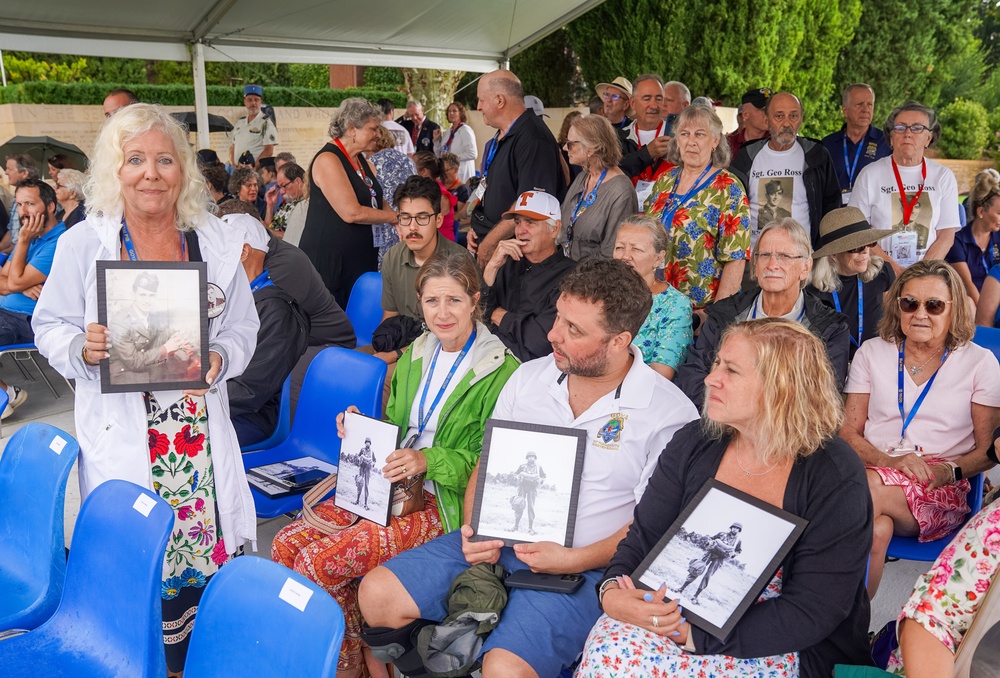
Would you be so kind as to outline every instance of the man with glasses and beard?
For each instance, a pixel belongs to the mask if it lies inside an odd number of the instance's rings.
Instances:
[[[742,147],[729,168],[743,183],[750,203],[751,245],[755,246],[763,225],[758,217],[766,202],[766,186],[775,179],[788,179],[782,185],[791,185],[791,195],[785,198],[791,202],[791,217],[807,229],[814,248],[818,247],[820,221],[826,213],[841,206],[841,190],[833,163],[825,147],[817,140],[797,135],[803,123],[803,111],[800,99],[788,92],[778,92],[768,100],[766,111],[770,138],[748,143]]]

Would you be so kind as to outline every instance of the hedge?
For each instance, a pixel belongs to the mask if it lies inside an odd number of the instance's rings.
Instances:
[[[984,149],[990,141],[990,128],[988,115],[984,107],[979,102],[958,99],[940,110],[939,117],[941,128],[941,133],[938,146],[945,158],[976,160],[981,157]]]
[[[120,87],[127,87],[135,92],[142,101],[171,106],[194,106],[194,91],[191,85],[125,85],[118,83],[61,83],[46,81],[34,81],[0,87],[0,103],[100,105],[109,90]],[[405,93],[363,88],[351,88],[346,90],[314,89],[299,87],[275,87],[265,87],[265,102],[275,107],[308,106],[331,108],[338,106],[345,98],[361,96],[374,102],[385,97],[392,100],[397,108],[405,108],[406,98]],[[207,97],[209,106],[240,106],[243,102],[242,87],[207,86]]]

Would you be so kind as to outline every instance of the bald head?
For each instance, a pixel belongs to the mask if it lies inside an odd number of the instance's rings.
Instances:
[[[509,127],[511,123],[525,111],[523,87],[517,76],[508,70],[500,69],[484,75],[479,81],[477,91],[478,100],[477,109],[483,113],[483,118],[485,123],[498,129],[504,130]]]
[[[773,95],[768,102],[766,111],[769,131],[771,136],[770,147],[774,150],[787,150],[795,141],[803,121],[803,114],[801,102],[796,96],[788,92],[780,92]]]

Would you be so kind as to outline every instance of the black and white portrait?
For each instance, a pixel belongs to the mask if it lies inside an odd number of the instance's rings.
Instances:
[[[499,538],[511,543],[524,542],[553,541],[567,546],[571,545],[585,442],[584,433],[572,429],[514,424],[510,422],[491,421],[486,428],[477,484],[477,491],[471,524],[477,538]]]
[[[758,181],[758,190],[757,194],[759,206],[757,232],[759,233],[764,227],[773,222],[785,218],[791,217],[792,199],[794,181],[792,177],[761,177]]]
[[[128,262],[98,262],[99,322],[110,330],[110,358],[101,362],[102,392],[141,391],[205,387],[204,376],[207,369],[207,323],[205,267],[204,263]]]
[[[804,528],[805,521],[713,480],[700,492],[638,569],[632,578],[645,587],[655,591],[666,582],[668,599],[679,598],[688,619],[723,639],[749,606],[756,600],[775,573],[778,564]]]
[[[912,206],[908,229],[917,233],[916,249],[921,252],[927,249],[930,230],[930,226],[933,220],[933,207],[929,195],[924,192]],[[893,230],[898,231],[907,230],[903,217],[903,209],[899,192],[895,191],[891,196],[890,202],[892,210],[892,218]],[[907,203],[914,201],[915,193],[906,193]]]
[[[250,485],[271,498],[277,498],[305,492],[309,488],[298,483],[302,477],[313,472],[317,475],[323,476],[337,472],[337,467],[322,460],[310,456],[297,458],[249,468],[247,472],[247,478]]]
[[[344,417],[345,436],[341,442],[341,447],[335,503],[339,507],[384,526],[388,524],[393,490],[392,484],[383,476],[382,470],[386,463],[386,457],[397,449],[399,430],[397,426],[349,411]]]

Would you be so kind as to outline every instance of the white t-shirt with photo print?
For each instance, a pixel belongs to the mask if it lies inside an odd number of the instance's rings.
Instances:
[[[778,219],[790,216],[803,226],[808,233],[810,227],[809,206],[803,179],[803,174],[805,167],[805,158],[802,146],[796,141],[789,150],[775,151],[766,143],[753,160],[749,178],[748,195],[750,204],[751,246],[755,245],[761,231],[766,224]],[[782,195],[775,205],[768,205],[766,186],[773,181],[779,181],[782,191]]]
[[[910,241],[896,234],[879,240],[879,245],[903,266],[923,258],[941,230],[960,227],[957,182],[952,171],[934,160],[926,159],[926,178],[922,179],[921,165],[898,167],[908,201],[912,201],[923,182],[923,192],[911,216],[909,230],[916,233],[916,252],[908,252]],[[857,177],[849,205],[860,208],[874,229],[903,229],[903,211],[891,156],[880,159],[864,168]]]

